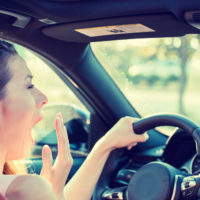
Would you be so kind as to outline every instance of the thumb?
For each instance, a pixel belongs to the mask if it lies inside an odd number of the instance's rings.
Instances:
[[[136,142],[146,142],[144,141],[148,140],[149,137],[147,133],[146,132],[142,134],[136,134],[134,135]]]
[[[45,145],[42,150],[42,158],[43,164],[41,172],[41,175],[47,178],[48,177],[51,175],[52,169],[52,161],[53,163],[52,153],[50,147],[47,145]]]

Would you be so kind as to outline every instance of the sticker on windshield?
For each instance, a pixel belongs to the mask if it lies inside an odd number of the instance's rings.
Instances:
[[[150,32],[154,32],[156,31],[148,27],[141,24],[129,24],[125,25],[118,25],[108,26],[98,27],[88,28],[76,29],[74,30],[90,37],[104,36],[109,35],[116,35],[120,34],[135,33]]]

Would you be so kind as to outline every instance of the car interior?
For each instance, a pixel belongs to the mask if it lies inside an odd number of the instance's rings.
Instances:
[[[140,119],[133,126],[135,133],[140,134],[147,131],[149,138],[147,142],[138,144],[129,151],[125,148],[115,150],[110,154],[93,194],[92,200],[120,199],[129,200],[163,200],[200,199],[200,129],[198,123],[198,107],[191,104],[189,100],[193,101],[198,105],[199,66],[197,61],[200,37],[200,1],[196,0],[91,0],[1,0],[0,5],[0,38],[10,42],[23,49],[22,54],[26,51],[28,56],[33,55],[33,65],[37,65],[35,55],[45,64],[39,66],[35,73],[39,75],[41,69],[47,67],[52,72],[44,71],[44,81],[40,81],[38,87],[44,82],[44,90],[47,85],[51,88],[48,91],[54,102],[44,107],[45,118],[34,130],[38,138],[32,152],[31,156],[24,161],[29,167],[29,172],[39,174],[42,166],[41,151],[44,144],[51,146],[54,158],[57,153],[57,141],[53,121],[57,112],[62,112],[69,135],[70,147],[74,162],[69,178],[69,180],[81,165],[96,142],[100,138],[123,116],[132,116]],[[186,112],[178,112],[177,109],[161,110],[147,114],[144,105],[148,101],[148,96],[155,93],[152,84],[163,92],[174,89],[174,85],[180,81],[183,86],[186,81],[184,74],[192,75],[187,70],[182,72],[182,79],[176,76],[174,69],[180,70],[178,65],[172,64],[177,58],[177,54],[172,56],[171,52],[177,52],[181,45],[186,49],[184,41],[190,41],[186,54],[179,50],[181,62],[186,60],[188,53],[195,54],[196,67],[192,68],[194,75],[191,79],[197,81],[191,86],[192,92],[185,104],[186,110],[192,110],[190,115]],[[144,66],[145,70],[137,72],[137,76],[131,76],[130,68],[126,68],[128,62],[127,58]],[[170,94],[159,93],[152,105],[158,108],[157,100],[162,97],[166,104],[162,107],[167,107],[173,98]],[[134,88],[127,92],[131,100],[126,95],[126,79],[131,80],[131,84],[140,85],[141,89]],[[118,71],[129,71],[129,75],[119,81],[124,86],[122,90],[118,84]],[[99,58],[95,49],[98,45],[103,47],[103,53],[107,53],[103,61]],[[157,58],[155,52],[162,58],[166,57],[166,63],[153,64],[152,60]],[[159,71],[163,64],[173,69],[171,75],[166,71]],[[107,70],[103,65],[111,65],[111,59],[115,62],[115,71],[111,68]],[[175,127],[171,134],[167,134],[163,127]],[[61,85],[56,85],[53,80],[51,73],[59,79]],[[143,91],[143,95],[136,107],[137,94]],[[61,103],[57,100],[59,94],[67,97]],[[139,58],[136,52],[140,45],[140,55],[145,54],[143,58]],[[77,100],[68,101],[72,92]],[[168,76],[169,87],[163,81],[165,76]],[[129,54],[124,46],[125,44],[133,51]],[[148,65],[153,66],[151,72],[147,72]],[[145,74],[151,73],[151,80],[146,78]],[[119,54],[127,56],[124,60],[119,58]],[[151,62],[146,58],[146,54],[151,55]],[[175,105],[181,107],[182,100]],[[117,56],[113,56],[114,51],[118,52]],[[110,74],[116,72],[116,78]],[[138,108],[144,109],[144,115]],[[155,51],[155,44],[160,48]],[[146,41],[144,49],[143,41]],[[65,87],[69,88],[70,94]],[[159,54],[163,50],[163,55]],[[144,90],[148,85],[148,90]],[[161,43],[157,44],[158,39]],[[186,37],[190,39],[181,39]]]

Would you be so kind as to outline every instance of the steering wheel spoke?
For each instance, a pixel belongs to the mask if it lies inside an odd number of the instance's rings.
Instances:
[[[120,187],[112,189],[108,189],[103,192],[102,197],[103,200],[127,200],[126,195],[127,186],[122,186],[124,187]]]

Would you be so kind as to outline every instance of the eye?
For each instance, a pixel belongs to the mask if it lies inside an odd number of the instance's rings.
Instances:
[[[31,89],[35,87],[34,86],[32,83],[31,85],[29,85],[27,89]]]

